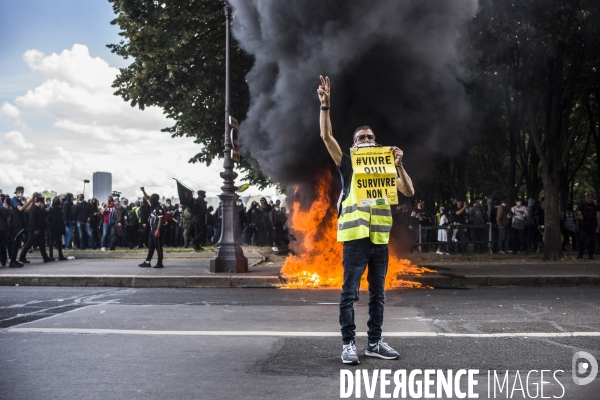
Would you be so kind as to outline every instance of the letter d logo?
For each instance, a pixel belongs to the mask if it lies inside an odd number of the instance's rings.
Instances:
[[[592,382],[596,377],[598,373],[598,364],[595,358],[589,353],[583,351],[579,351],[574,354],[572,361],[572,375],[574,383],[578,385],[586,385]],[[576,373],[582,374],[586,372],[589,366],[587,362],[581,362],[577,365],[577,360],[581,358],[586,359],[591,366],[591,372],[587,377],[583,378],[578,377]]]

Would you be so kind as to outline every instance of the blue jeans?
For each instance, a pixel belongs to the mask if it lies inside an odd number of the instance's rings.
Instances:
[[[73,229],[73,225],[72,221],[66,221],[64,222],[65,226],[65,243],[64,248],[67,249],[72,249]]]
[[[94,238],[91,225],[89,222],[85,222],[77,221],[77,225],[79,237],[80,250],[85,250],[87,242],[84,239],[84,229],[86,233],[89,240],[89,244],[94,248],[96,247],[95,239]]]
[[[101,242],[101,247],[105,248],[109,244],[111,243],[110,238],[111,240],[112,234],[112,225],[108,223],[103,223],[102,227],[103,226]]]
[[[373,244],[369,238],[343,242],[343,257],[344,279],[339,307],[339,320],[341,327],[343,344],[349,343],[355,336],[354,310],[353,303],[359,300],[359,288],[361,278],[368,264],[367,280],[369,284],[369,299],[368,308],[369,312],[368,329],[368,337],[370,344],[379,341],[381,337],[383,318],[385,293],[384,289],[388,263],[388,244]]]

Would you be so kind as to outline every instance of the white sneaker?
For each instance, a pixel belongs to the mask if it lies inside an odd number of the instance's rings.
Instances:
[[[438,250],[437,249],[436,254],[443,255],[445,254],[441,251],[439,250]]]
[[[103,247],[102,246],[101,251],[106,251],[106,249],[107,248]]]
[[[344,364],[351,364],[355,365],[360,363],[359,358],[357,354],[356,347],[354,341],[351,341],[349,344],[343,345],[343,350],[341,356],[341,358]]]
[[[505,252],[500,250],[499,252],[498,250],[498,254],[507,254]]]
[[[511,254],[514,253],[510,250],[507,250],[506,252],[507,254]]]

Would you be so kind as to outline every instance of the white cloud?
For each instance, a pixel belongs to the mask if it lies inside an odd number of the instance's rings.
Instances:
[[[34,144],[27,142],[25,138],[21,132],[17,131],[12,131],[5,134],[6,141],[7,141],[9,146],[13,146],[18,149],[34,149]]]
[[[141,196],[140,186],[145,186],[149,192],[155,192],[168,197],[177,196],[176,186],[172,178],[176,178],[195,189],[205,189],[208,195],[220,194],[223,182],[218,173],[222,170],[222,160],[217,160],[210,166],[187,163],[201,148],[190,138],[173,138],[159,130],[172,124],[157,107],[150,107],[143,111],[131,107],[119,97],[114,96],[111,85],[118,71],[100,58],[91,57],[86,46],[77,44],[71,49],[47,56],[36,50],[28,50],[23,57],[32,72],[44,76],[42,85],[28,89],[25,94],[14,99],[18,108],[6,102],[2,107],[2,114],[20,112],[20,118],[33,128],[20,131],[8,129],[4,139],[10,146],[0,152],[0,187],[22,185],[29,191],[51,189],[61,192],[80,192],[84,179],[92,180],[93,171],[107,171],[113,174],[113,190],[118,190],[128,197]],[[87,185],[85,193],[92,193],[92,185]],[[248,190],[252,194],[257,190]]]
[[[5,147],[3,147],[0,151],[0,162],[13,162],[18,160],[18,157],[15,152]]]
[[[19,116],[20,112],[18,108],[11,104],[6,102],[4,102],[2,106],[0,108],[0,116],[5,116],[17,119]]]

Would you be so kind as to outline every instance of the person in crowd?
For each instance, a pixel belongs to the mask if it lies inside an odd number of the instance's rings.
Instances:
[[[209,206],[207,209],[207,244],[212,245],[215,239],[214,240],[215,234],[215,220],[214,222],[215,217],[213,211],[214,210],[213,206]]]
[[[413,209],[411,215],[411,224],[413,227],[414,239],[416,244],[430,242],[428,234],[429,230],[425,228],[433,225],[432,217],[425,210],[425,204],[423,200],[419,200]],[[429,247],[428,245],[419,245],[422,252],[427,252]],[[419,238],[419,233],[420,235],[420,241]]]
[[[510,249],[510,226],[512,215],[507,205],[507,202],[504,198],[501,203],[496,212],[496,222],[498,226],[499,237],[498,242],[498,254],[513,253]]]
[[[205,200],[206,196],[206,192],[203,190],[198,190],[198,196],[194,204],[192,211],[194,218],[194,224],[195,236],[191,243],[194,250],[199,251],[204,249],[200,246],[206,243],[207,209],[207,205]]]
[[[95,246],[92,248],[96,249],[98,244],[101,242],[102,223],[102,218],[99,205],[99,200],[95,198],[90,199],[91,209],[90,224],[92,228],[92,237],[94,238],[94,242]]]
[[[511,235],[513,239],[513,252],[518,254],[522,251],[526,253],[528,252],[526,237],[526,220],[528,216],[527,208],[523,205],[521,199],[515,199],[515,206],[511,208],[512,219],[511,228]]]
[[[247,245],[256,245],[257,236],[258,232],[258,227],[260,224],[260,211],[258,208],[258,204],[256,201],[252,201],[246,213],[246,219],[247,223],[246,232],[244,243]]]
[[[438,226],[440,225],[441,217],[444,213],[445,211],[445,207],[441,206],[440,205],[438,213],[435,216],[435,225]]]
[[[468,225],[467,206],[467,202],[463,200],[457,200],[451,212],[451,220],[454,227],[454,234],[457,242],[456,251],[465,256],[468,254],[467,252],[466,235],[465,237],[464,226]]]
[[[151,263],[155,249],[157,253],[157,262],[152,268],[163,268],[163,249],[161,237],[164,232],[162,228],[165,211],[163,207],[159,203],[160,198],[158,194],[152,194],[147,200],[149,200],[151,211],[149,220],[150,230],[148,253],[145,261],[138,266],[141,267],[151,267]],[[147,196],[144,191],[145,200]]]
[[[193,226],[193,216],[190,210],[186,205],[182,205],[183,213],[182,212],[181,226],[183,230],[183,244],[184,248],[188,248],[191,241],[191,234],[190,232]],[[213,207],[209,207],[209,209],[211,208]]]
[[[93,234],[91,219],[93,213],[92,204],[85,201],[84,194],[78,194],[73,210],[74,219],[75,219],[77,227],[79,239],[79,250],[85,250],[88,243],[92,249],[96,250],[96,243]]]
[[[173,246],[173,242],[174,228],[172,224],[166,221],[171,221],[173,214],[175,211],[175,206],[172,205],[171,199],[166,199],[164,204],[165,214],[165,219],[163,222],[164,237],[162,239],[165,247]]]
[[[443,255],[445,250],[445,254],[450,255],[450,242],[452,242],[448,240],[449,235],[452,231],[449,221],[448,215],[445,210],[445,207],[440,207],[440,216],[438,224],[439,228],[437,232],[437,239],[439,243],[437,249],[436,254]]]
[[[32,246],[37,246],[39,250],[44,262],[54,261],[55,259],[48,256],[46,252],[46,247],[45,234],[47,226],[47,213],[44,207],[44,197],[35,195],[34,206],[30,208],[28,215],[29,219],[28,224],[28,236],[27,241],[22,250],[19,260],[22,264],[27,262],[26,257],[27,253]]]
[[[11,261],[9,267],[14,268],[22,267],[24,263],[29,263],[25,258],[23,263],[17,260],[19,249],[26,236],[27,231],[26,216],[32,207],[36,196],[32,196],[28,201],[25,201],[24,194],[24,186],[16,186],[15,195],[11,200],[11,218],[10,233],[12,240],[10,254],[10,259]]]
[[[9,209],[5,205],[5,197],[2,193],[0,196],[0,263],[2,267],[6,266],[8,259],[8,241],[10,229],[11,222]]]
[[[499,232],[496,224],[498,207],[499,207],[499,201],[495,194],[487,199],[487,208],[486,216],[489,222],[491,222],[492,242],[490,244],[490,248],[492,253],[497,253],[498,251]]]
[[[73,210],[74,205],[73,202],[73,193],[66,193],[65,199],[62,204],[63,218],[65,225],[65,250],[72,250],[73,235],[74,231],[73,223],[74,219]]]
[[[567,205],[566,210],[561,213],[560,222],[561,220],[561,232],[563,236],[563,241],[562,245],[563,251],[566,251],[566,246],[571,242],[572,251],[577,251],[577,217],[573,211],[572,205]]]
[[[260,201],[261,221],[259,227],[259,242],[258,246],[268,246],[272,243],[273,227],[271,219],[270,214],[272,207],[269,203],[268,205],[266,198],[262,197]]]
[[[60,196],[55,196],[52,202],[51,209],[48,219],[48,223],[50,235],[49,258],[53,258],[53,250],[56,246],[58,253],[58,260],[63,261],[68,259],[63,255],[62,246],[62,237],[65,232],[65,227]]]
[[[238,239],[241,243],[243,241],[242,237],[243,235],[243,231],[246,224],[245,213],[245,211],[244,206],[242,201],[239,197],[236,202],[236,224]]]
[[[484,253],[486,250],[486,246],[484,242],[488,240],[486,236],[487,230],[483,227],[477,227],[487,224],[487,216],[483,208],[482,201],[482,197],[476,197],[475,202],[472,207],[469,214],[469,220],[473,225],[473,232],[474,252],[478,254]]]
[[[150,217],[150,214],[152,211],[150,204],[145,200],[140,203],[139,212],[139,220],[140,222],[138,234],[138,247],[142,248],[145,244],[147,248],[149,245],[149,241],[150,227],[148,221]],[[143,186],[140,190],[145,193]]]
[[[129,239],[127,235],[127,228],[126,211],[123,205],[123,201],[115,205],[113,214],[112,233],[111,237],[109,250],[114,251],[116,246],[120,243],[124,243],[129,249],[133,249],[136,246]]]
[[[115,200],[110,194],[107,198],[107,202],[103,203],[101,210],[102,220],[102,229],[101,250],[105,251],[107,246],[110,246],[111,242],[112,226],[113,225],[110,220],[111,213],[115,210]]]
[[[288,223],[288,219],[286,207],[282,206],[280,210],[284,220],[283,227],[282,237],[281,239],[283,246],[288,246],[290,241],[289,238],[290,237]]]
[[[131,204],[129,208],[126,212],[126,226],[127,236],[129,241],[135,244],[134,249],[138,249],[138,238],[137,238],[139,226],[139,201],[136,201]]]
[[[172,226],[171,230],[172,234],[172,247],[180,247],[181,245],[182,236],[181,221],[183,209],[182,209],[180,204],[175,204],[175,208],[171,216],[172,222]]]
[[[589,242],[587,247],[589,259],[594,259],[593,255],[594,255],[596,236],[600,231],[600,207],[594,203],[591,193],[586,193],[585,198],[580,204],[577,211],[579,222],[579,228],[578,259],[582,259],[586,248],[586,242]]]
[[[287,221],[287,215],[285,214],[285,210],[280,207],[280,200],[277,200],[275,205],[271,212],[271,218],[273,225],[273,242],[274,250],[277,251],[279,247],[284,245],[284,227]]]

